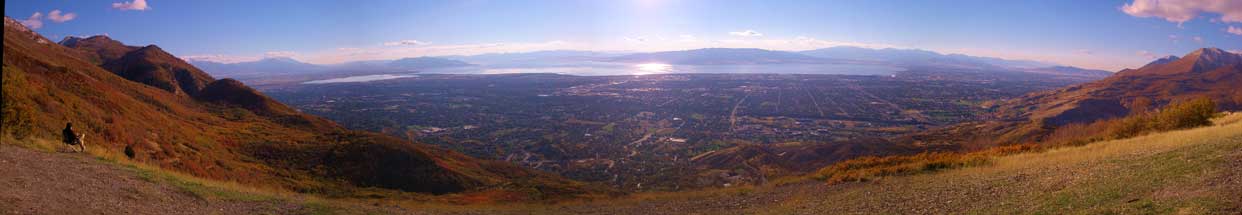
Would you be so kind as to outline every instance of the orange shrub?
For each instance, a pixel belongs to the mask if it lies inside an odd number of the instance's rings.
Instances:
[[[1174,104],[1164,109],[1155,116],[1155,123],[1153,126],[1155,130],[1169,130],[1190,128],[1202,126],[1211,125],[1210,119],[1217,115],[1216,107],[1216,103],[1208,98],[1199,98],[1188,101]]]
[[[1088,124],[1072,124],[1059,127],[1043,141],[1049,145],[1082,145],[1087,143],[1107,140],[1128,138],[1149,133],[1211,125],[1210,119],[1216,116],[1216,103],[1207,98],[1200,98],[1174,103],[1155,111],[1136,110],[1128,117],[1098,121]]]

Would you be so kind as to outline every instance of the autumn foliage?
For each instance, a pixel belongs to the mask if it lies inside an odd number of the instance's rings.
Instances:
[[[1080,145],[1092,142],[1126,138],[1156,132],[1192,128],[1211,124],[1211,119],[1217,115],[1215,102],[1207,98],[1199,98],[1171,104],[1159,110],[1149,111],[1137,108],[1130,116],[1117,119],[1099,121],[1087,124],[1072,124],[1060,127],[1041,144],[1032,143],[995,147],[987,150],[971,152],[926,152],[918,154],[879,157],[869,156],[843,161],[821,169],[811,176],[831,184],[846,182],[867,181],[886,176],[908,175],[987,164],[993,157],[1039,150],[1049,147],[1069,145]]]
[[[1129,116],[1123,118],[1104,120],[1086,124],[1075,124],[1067,125],[1057,128],[1046,141],[1054,145],[1079,145],[1098,141],[1128,138],[1145,134],[1164,131],[1192,128],[1202,126],[1211,125],[1211,118],[1217,116],[1217,104],[1209,98],[1199,98],[1173,103],[1159,110],[1151,111],[1136,108]]]

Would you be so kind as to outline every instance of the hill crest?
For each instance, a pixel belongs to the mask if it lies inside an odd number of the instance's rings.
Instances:
[[[155,45],[149,45],[129,52],[117,59],[104,62],[102,67],[127,79],[146,84],[176,94],[195,95],[204,87],[215,79],[206,73],[178,58],[166,52]]]
[[[82,50],[88,54],[88,58],[100,64],[118,59],[122,57],[127,53],[140,48],[141,47],[129,46],[125,45],[104,35],[97,35],[85,38],[73,36],[68,36],[58,43],[63,46],[74,49]]]
[[[1214,100],[1222,111],[1242,110],[1242,87],[1242,65],[1242,56],[1213,48],[1202,48],[1181,57],[1162,58],[1138,69],[1127,69],[1100,80],[1048,91],[1036,92],[990,105],[990,120],[967,123],[909,136],[906,140],[947,143],[951,142],[964,143],[976,148],[990,145],[1034,142],[1043,140],[1056,128],[1073,124],[1085,124],[1108,119],[1123,117],[1137,110],[1153,110],[1175,102],[1204,97]]]

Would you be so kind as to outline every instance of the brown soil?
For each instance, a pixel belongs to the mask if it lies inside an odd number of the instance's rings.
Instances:
[[[302,209],[300,205],[277,201],[239,201],[202,198],[173,186],[149,181],[122,167],[98,161],[89,155],[76,153],[46,153],[10,145],[0,145],[0,191],[0,214],[289,214]]]

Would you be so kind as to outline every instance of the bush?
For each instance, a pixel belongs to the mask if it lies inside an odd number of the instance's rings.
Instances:
[[[1154,124],[1150,114],[1144,114],[1140,115],[1136,115],[1129,117],[1108,121],[1102,125],[1107,126],[1107,137],[1110,139],[1121,139],[1136,136],[1144,133],[1152,129]]]
[[[0,109],[0,124],[3,128],[2,131],[4,135],[11,135],[16,139],[23,139],[29,136],[32,132],[33,128],[32,113],[32,109],[26,105],[15,102],[11,99],[3,99]]]
[[[0,95],[0,135],[10,135],[17,139],[23,139],[31,134],[33,129],[33,113],[34,109],[28,104],[19,100],[17,94],[25,93],[26,87],[24,73],[20,70],[6,66],[3,69],[2,79],[0,79],[0,88],[2,95]]]
[[[1141,112],[1121,119],[1113,120],[1109,125],[1107,136],[1113,139],[1118,139],[1136,136],[1152,132],[1156,132],[1197,127],[1202,126],[1211,125],[1211,118],[1216,117],[1216,104],[1210,98],[1199,98],[1172,104],[1156,112]]]
[[[1217,116],[1217,104],[1209,98],[1199,98],[1171,104],[1159,110],[1144,110],[1140,109],[1132,111],[1128,117],[1099,121],[1088,124],[1072,124],[1059,127],[1046,139],[1046,143],[1053,145],[1080,145],[1092,142],[1133,137],[1149,133],[1211,125],[1211,119]]]
[[[1211,125],[1210,119],[1217,115],[1216,107],[1216,103],[1207,98],[1199,98],[1188,101],[1171,105],[1158,113],[1155,117],[1155,123],[1152,127],[1156,130],[1169,130],[1190,128]]]

